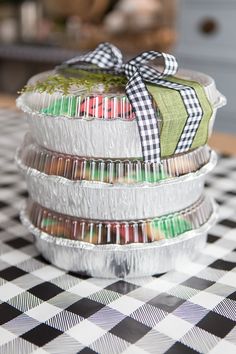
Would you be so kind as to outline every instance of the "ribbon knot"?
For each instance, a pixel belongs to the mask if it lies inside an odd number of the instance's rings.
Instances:
[[[101,43],[95,50],[68,60],[62,64],[63,67],[72,66],[79,68],[83,68],[90,71],[98,71],[99,69],[105,72],[111,72],[115,74],[122,74],[126,76],[128,80],[125,90],[132,107],[135,114],[139,131],[143,157],[144,161],[152,163],[160,163],[161,156],[160,141],[160,135],[158,123],[159,118],[155,107],[153,104],[153,100],[145,84],[147,82],[166,87],[179,91],[185,105],[188,116],[187,121],[176,148],[175,153],[185,152],[190,148],[203,114],[196,92],[193,88],[169,81],[166,77],[175,75],[178,69],[178,65],[175,57],[169,54],[152,51],[144,52],[125,63],[123,61],[123,56],[120,50],[110,43]],[[149,61],[161,58],[163,61],[163,70],[159,71],[157,67],[149,65]],[[95,69],[93,65],[96,65]]]
[[[133,64],[129,62],[126,62],[128,63],[122,65],[122,70],[126,77],[129,79],[134,75],[137,70],[139,70],[139,67],[138,66]]]

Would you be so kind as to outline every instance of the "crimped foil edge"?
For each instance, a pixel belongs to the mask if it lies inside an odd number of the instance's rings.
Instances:
[[[102,116],[90,116],[88,113],[90,112],[85,112],[79,115],[78,114],[74,116],[69,114],[61,114],[63,113],[52,114],[44,113],[33,109],[28,106],[24,101],[24,95],[27,95],[27,93],[23,93],[22,96],[18,97],[16,101],[17,107],[23,111],[23,112],[32,116],[42,117],[53,118],[57,119],[62,118],[73,120],[81,120],[92,121],[97,120],[106,122],[120,120],[118,121],[129,122],[133,121],[136,119],[132,111],[131,118],[129,115],[130,111],[127,113],[123,112],[122,116],[118,116],[106,117],[110,114],[109,110],[102,112]],[[121,97],[116,97],[113,95],[101,95],[100,93],[95,94],[95,99],[102,96],[102,103],[104,107],[107,98],[114,104],[117,99],[124,102],[121,103],[117,103],[116,110],[118,110],[119,106],[126,105],[126,106],[130,105],[128,98],[124,95]],[[55,101],[64,99],[65,101],[69,101],[76,97],[72,95],[60,96],[58,98],[48,95],[48,102],[47,106],[49,107],[54,103],[49,101],[51,99]],[[86,106],[93,105],[94,103],[94,96],[85,96],[84,100],[86,101]],[[78,96],[79,100],[81,100],[81,96]],[[97,111],[99,106],[97,102]],[[159,124],[161,121],[159,118],[158,120]],[[80,103],[76,109],[81,105]]]
[[[47,175],[61,176],[69,180],[83,181],[112,184],[125,184],[132,185],[136,183],[158,183],[159,181],[173,178],[195,172],[208,162],[211,156],[211,149],[206,145],[200,147],[180,155],[175,155],[162,159],[160,164],[146,163],[139,159],[114,159],[94,158],[60,153],[43,148],[36,144],[30,134],[26,134],[24,141],[17,153],[17,159],[21,164],[27,168],[31,168]]]
[[[212,204],[209,199],[201,196],[198,201],[190,206],[175,213],[169,213],[160,217],[155,217],[151,219],[127,220],[94,220],[83,218],[83,219],[55,212],[54,210],[45,208],[30,199],[27,204],[27,214],[35,227],[47,233],[52,236],[59,237],[63,232],[65,238],[87,242],[95,244],[123,244],[140,242],[143,243],[156,241],[164,238],[169,239],[176,237],[185,232],[191,229],[197,229],[207,221],[212,213]]]
[[[52,243],[64,247],[70,247],[82,249],[86,249],[90,251],[109,252],[129,252],[133,250],[143,250],[164,247],[169,247],[167,246],[179,243],[184,240],[187,240],[207,232],[216,222],[218,218],[218,206],[212,199],[211,202],[213,205],[213,210],[212,214],[206,223],[201,226],[200,228],[185,232],[185,233],[173,239],[154,241],[150,243],[134,243],[122,245],[114,244],[96,245],[82,241],[78,241],[66,239],[61,238],[52,236],[40,230],[33,225],[29,219],[26,212],[25,207],[20,213],[20,218],[23,225],[35,236],[41,239],[46,242]]]
[[[139,182],[131,184],[123,183],[117,183],[111,184],[103,182],[96,181],[76,180],[69,180],[66,178],[61,176],[49,175],[34,169],[23,164],[19,156],[20,148],[18,148],[15,156],[15,160],[18,166],[23,173],[30,176],[40,178],[47,178],[57,183],[68,184],[66,185],[80,184],[87,188],[102,188],[103,186],[107,188],[137,188],[144,187],[149,188],[161,186],[168,184],[173,184],[196,179],[203,175],[208,173],[216,166],[217,162],[217,156],[216,152],[212,150],[211,153],[210,160],[196,172],[191,172],[185,175],[168,179],[163,180],[156,182]]]

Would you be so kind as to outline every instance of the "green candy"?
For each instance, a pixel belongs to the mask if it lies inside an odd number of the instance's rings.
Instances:
[[[56,224],[56,221],[51,218],[43,218],[41,222],[41,227],[45,228],[46,227],[52,226]]]
[[[165,218],[161,220],[154,221],[154,227],[157,231],[159,230],[164,234],[166,239],[174,238],[175,237],[179,235],[188,231],[192,230],[192,226],[191,223],[183,218],[176,216],[178,217],[170,218]]]
[[[57,99],[57,100],[47,107],[42,109],[41,112],[42,113],[49,115],[55,116],[59,116],[63,115],[65,116],[74,117],[76,113],[77,104],[76,102],[76,98],[77,97],[73,96],[68,97],[68,96],[61,99]]]

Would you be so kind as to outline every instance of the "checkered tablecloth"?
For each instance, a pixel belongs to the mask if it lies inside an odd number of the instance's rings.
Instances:
[[[22,139],[26,126],[20,114],[14,111],[0,110],[0,306],[0,354],[26,354],[31,353],[44,354],[105,353],[109,354],[122,353],[142,354],[146,353],[191,354],[195,353],[236,354],[236,192],[236,158],[228,157],[221,157],[218,166],[207,180],[207,192],[215,197],[221,206],[219,223],[212,229],[208,237],[208,243],[198,259],[182,268],[160,276],[124,280],[88,278],[65,272],[47,263],[34,247],[33,238],[20,223],[18,215],[21,204],[27,195],[24,181],[19,175],[13,160],[15,149]]]

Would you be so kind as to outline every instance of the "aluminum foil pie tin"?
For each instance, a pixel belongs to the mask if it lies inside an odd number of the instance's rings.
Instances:
[[[47,116],[77,118],[87,120],[97,119],[102,120],[122,120],[131,121],[136,119],[129,101],[125,93],[125,82],[118,84],[113,83],[113,86],[107,87],[102,83],[96,84],[89,89],[81,83],[79,86],[75,85],[70,88],[66,94],[62,92],[60,80],[58,80],[58,74],[53,70],[34,75],[29,81],[27,85],[34,85],[38,82],[51,84],[55,80],[55,84],[50,92],[44,91],[40,87],[36,90],[25,92],[21,95],[17,101],[18,107],[27,113],[36,114],[39,116]],[[223,102],[223,97],[216,88],[215,81],[209,76],[205,74],[188,70],[179,70],[175,77],[183,79],[196,81],[203,85],[207,96],[210,101],[215,108],[219,108]],[[89,75],[88,71],[85,75]]]
[[[197,171],[204,165],[209,162],[211,155],[211,149],[206,145],[189,152],[167,158],[161,160],[161,164],[144,162],[142,160],[128,159],[119,160],[117,159],[95,159],[82,157],[59,153],[45,149],[37,145],[29,134],[26,134],[24,142],[18,151],[17,160],[21,166],[25,166],[46,174],[51,175],[60,176],[70,180],[99,182],[103,183],[114,184],[157,183],[157,182]]]
[[[138,128],[136,120],[124,122],[120,120],[105,121],[99,120],[88,121],[79,119],[72,119],[68,123],[68,118],[62,117],[55,117],[45,116],[39,117],[27,114],[26,116],[30,131],[37,144],[47,149],[52,150],[66,154],[96,158],[117,159],[133,158],[137,159],[142,157],[142,150]],[[214,111],[208,130],[208,137],[210,136],[216,115],[216,111]]]
[[[97,93],[92,95],[82,91],[73,92],[68,96],[61,96],[60,92],[50,94],[33,92],[29,93],[23,93],[17,100],[18,107],[25,112],[31,133],[35,140],[39,145],[48,149],[67,154],[97,158],[138,158],[142,157],[142,150],[137,122],[130,109],[130,105],[125,95],[118,92],[111,94],[100,95]],[[213,112],[208,129],[208,137],[211,133],[217,109],[223,106],[227,100],[217,91],[214,80],[208,76],[203,74],[186,71],[180,71],[178,76],[198,81],[204,85],[206,94],[212,105]],[[177,121],[171,121],[171,124],[166,124],[166,129],[172,128],[180,126]],[[44,73],[32,78],[32,82],[39,80],[50,73]],[[162,135],[162,120],[161,117],[157,121]],[[163,157],[166,157],[163,147]],[[83,109],[80,108],[82,103]]]
[[[185,175],[156,183],[138,183],[129,185],[121,184],[110,184],[98,182],[82,181],[73,181],[59,176],[47,175],[34,169],[24,166],[18,160],[18,164],[25,177],[29,194],[34,201],[46,208],[51,209],[57,212],[81,218],[104,220],[123,220],[152,218],[175,212],[188,207],[199,199],[203,191],[206,174],[212,170],[217,160],[216,155],[212,150],[209,162],[193,173],[189,173]]]
[[[193,230],[188,231],[177,237],[170,239],[165,239],[148,243],[114,244],[96,245],[86,242],[52,236],[36,227],[32,223],[26,210],[21,212],[21,218],[22,222],[35,237],[36,246],[45,258],[53,264],[68,271],[73,271],[85,275],[104,278],[119,278],[145,276],[163,273],[176,268],[195,258],[205,246],[207,233],[211,226],[216,222],[217,216],[217,209],[213,202],[212,207],[213,211],[207,221],[198,228]]]

